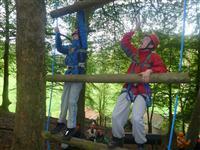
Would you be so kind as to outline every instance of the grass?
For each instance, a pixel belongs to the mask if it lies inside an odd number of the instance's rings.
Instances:
[[[9,106],[9,111],[11,112],[15,112],[16,106],[16,77],[10,76],[9,79],[9,99],[11,103]],[[56,90],[54,89],[53,91],[51,107],[51,116],[54,117],[58,117],[60,109],[60,105],[62,92],[61,90]],[[50,99],[50,92],[49,88],[46,92],[46,111],[48,114]],[[0,77],[0,104],[2,104],[2,100],[3,84],[3,79],[4,78]]]
[[[9,77],[9,99],[11,103],[9,106],[9,111],[14,112],[15,112],[16,102],[16,81],[15,79],[17,78],[13,77]],[[0,77],[0,88],[1,86],[0,91],[0,104],[2,104],[2,99],[3,85],[3,79],[4,78]]]

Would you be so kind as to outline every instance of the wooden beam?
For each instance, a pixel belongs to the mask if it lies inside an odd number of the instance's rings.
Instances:
[[[85,9],[92,8],[92,7],[97,9],[98,8],[99,8],[108,3],[115,1],[116,0],[89,0],[85,1],[78,1],[76,2],[72,5],[67,6],[56,10],[54,10],[50,12],[51,17],[54,18],[60,17],[64,15],[73,13],[78,11],[81,10]]]
[[[162,135],[156,134],[149,134],[149,132],[146,136],[147,142],[145,144],[157,145],[161,145],[162,143]],[[135,141],[135,139],[132,134],[133,133],[125,133],[124,142],[126,144],[137,144]]]
[[[57,134],[50,134],[50,132],[42,132],[42,136],[44,139],[48,139],[48,140],[57,142],[61,143],[65,143],[70,145],[76,147],[80,148],[84,150],[96,150],[94,149],[102,150],[106,150],[108,149],[107,145],[100,143],[94,142],[87,140],[76,138],[75,137],[71,138],[72,139],[68,141],[63,139],[61,135]],[[114,150],[126,150],[128,149],[122,148],[117,148]]]
[[[142,82],[142,80],[141,76],[134,74],[100,74],[98,75],[57,75],[51,76],[53,75],[47,75],[46,77],[46,81],[57,82],[82,82],[105,83],[138,83]],[[190,81],[190,79],[188,73],[172,73],[169,72],[167,73],[152,74],[150,77],[150,83],[189,83]]]

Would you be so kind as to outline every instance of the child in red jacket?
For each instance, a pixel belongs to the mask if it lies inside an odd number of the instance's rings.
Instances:
[[[134,30],[130,32],[126,33],[123,37],[121,41],[121,46],[127,56],[131,58],[132,62],[128,69],[127,73],[130,74],[134,73],[142,76],[143,83],[125,83],[125,84],[119,97],[116,105],[112,114],[112,129],[113,139],[108,145],[109,148],[122,147],[123,145],[124,130],[124,126],[128,119],[129,112],[131,103],[133,103],[132,110],[132,133],[138,146],[138,149],[142,150],[146,141],[147,141],[144,126],[143,117],[146,111],[146,107],[150,105],[150,90],[148,82],[149,82],[149,78],[151,73],[163,73],[167,71],[166,67],[163,62],[161,58],[155,51],[155,50],[160,42],[158,36],[155,34],[146,35],[143,39],[141,43],[140,48],[136,48],[131,42],[131,39],[134,34]]]

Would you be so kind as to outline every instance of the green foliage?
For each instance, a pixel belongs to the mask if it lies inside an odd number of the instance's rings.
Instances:
[[[145,32],[157,31],[156,32],[160,38],[161,43],[157,50],[157,51],[162,57],[170,72],[176,72],[178,71],[180,44],[181,34],[180,34],[182,22],[182,11],[183,13],[182,1],[170,0],[172,1],[153,1],[137,2],[130,0],[125,1],[116,1],[99,9],[94,12],[93,16],[90,15],[90,29],[97,31],[89,34],[89,42],[87,68],[87,74],[110,74],[125,73],[131,61],[124,53],[121,49],[119,42],[124,32],[134,29],[137,19],[139,18],[142,30]],[[159,113],[166,118],[169,118],[169,100],[171,99],[174,107],[175,96],[178,92],[181,103],[178,108],[177,121],[176,125],[179,130],[183,122],[188,124],[194,104],[197,93],[198,84],[200,80],[200,72],[199,66],[200,62],[199,37],[199,21],[197,16],[199,16],[200,12],[188,11],[188,21],[193,22],[194,32],[191,36],[186,36],[184,53],[183,58],[183,72],[189,72],[191,77],[191,84],[172,85],[172,93],[170,93],[170,86],[163,84],[152,84],[152,92],[155,108],[155,112]],[[103,116],[110,116],[122,86],[121,84],[87,84],[86,91],[86,105],[96,110]],[[46,36],[46,70],[47,74],[51,74],[52,62],[55,62],[53,72],[63,74],[65,69],[63,56],[59,55],[54,59],[51,54],[54,41],[52,36]],[[51,110],[52,116],[58,117],[60,101],[62,91],[62,83],[56,83],[54,85],[52,111]],[[63,16],[60,20],[65,20],[65,24],[61,21],[60,28],[66,29],[67,35],[71,33],[75,24],[75,14]],[[15,54],[15,43],[11,47],[9,67],[11,76],[10,85],[16,77]],[[4,49],[3,40],[4,34],[2,33],[5,20],[0,22],[0,75],[2,78],[3,72],[3,51]],[[15,105],[15,100],[16,86],[12,83],[9,94],[13,103],[10,108],[14,111]],[[53,24],[55,24],[55,20],[47,16],[47,24],[46,29],[49,33],[53,33]],[[199,10],[199,1],[188,1],[188,10]],[[51,0],[47,2],[47,11],[56,9],[56,0]],[[59,8],[68,4],[72,4],[74,1],[70,0],[66,1],[61,0],[59,3]],[[48,107],[51,87],[50,83],[47,83],[47,109]],[[133,41],[138,47],[141,36],[137,34]],[[15,29],[15,20],[11,28]],[[168,122],[166,119],[165,125],[167,126]],[[3,80],[1,77],[1,86]]]

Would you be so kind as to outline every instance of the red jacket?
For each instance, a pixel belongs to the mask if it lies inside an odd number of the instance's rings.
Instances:
[[[148,49],[144,50],[140,50],[135,47],[131,42],[131,39],[134,34],[134,32],[127,32],[123,37],[121,41],[121,46],[124,51],[128,57],[132,58],[132,62],[129,67],[127,73],[129,74],[134,73],[138,73],[146,71],[148,69],[152,69],[153,73],[163,73],[167,71],[166,67],[161,58],[157,53]],[[130,89],[133,93],[134,95],[143,94],[147,94],[147,91],[144,85],[144,83],[140,83],[136,84],[133,84],[129,85],[131,89]],[[128,86],[127,82],[124,86],[124,88],[127,88]]]

